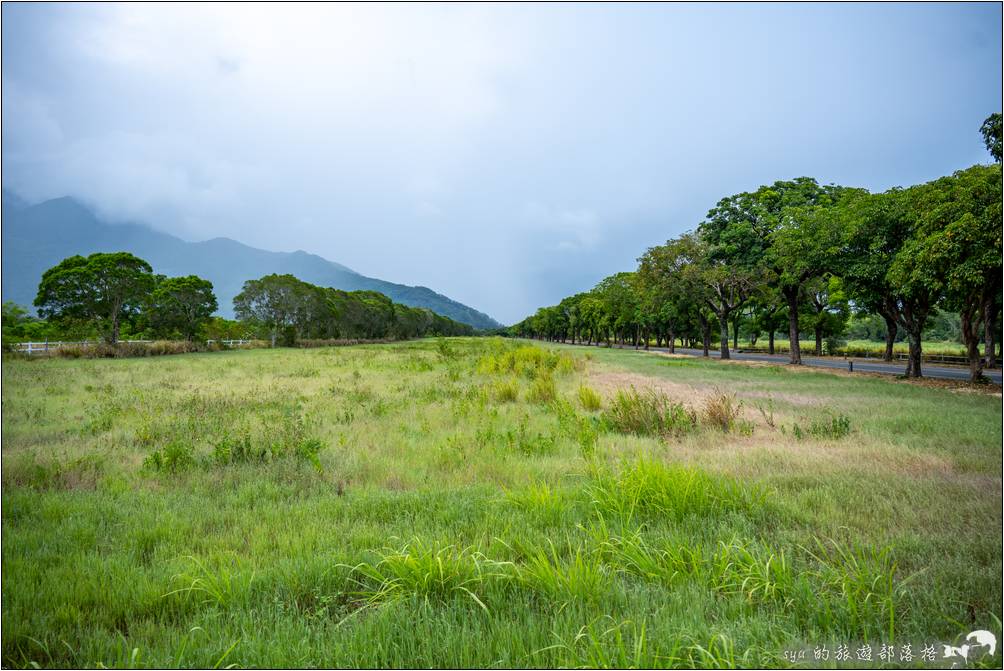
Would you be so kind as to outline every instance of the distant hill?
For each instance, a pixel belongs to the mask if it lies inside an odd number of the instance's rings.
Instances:
[[[74,254],[86,255],[96,252],[128,251],[148,261],[156,273],[172,276],[195,274],[212,281],[219,303],[221,316],[232,317],[232,300],[246,280],[273,273],[289,273],[310,284],[347,290],[376,290],[399,302],[410,306],[428,308],[439,314],[481,329],[497,328],[499,324],[489,316],[425,287],[401,285],[362,275],[345,266],[306,252],[274,252],[257,249],[227,238],[219,238],[191,243],[137,224],[109,224],[100,220],[90,209],[72,198],[59,198],[31,205],[6,190],[2,191],[2,298],[31,308],[43,272],[63,259]]]

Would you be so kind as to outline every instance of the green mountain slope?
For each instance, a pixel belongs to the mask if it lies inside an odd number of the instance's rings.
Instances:
[[[222,316],[232,317],[232,299],[240,290],[244,281],[272,273],[289,273],[308,283],[345,290],[377,290],[397,302],[416,307],[426,307],[439,314],[481,329],[495,328],[500,325],[487,315],[425,287],[397,284],[361,275],[342,265],[303,251],[273,252],[254,248],[227,238],[217,238],[200,242],[191,242],[135,224],[111,225],[100,220],[90,209],[70,198],[61,198],[30,205],[4,189],[2,232],[2,298],[31,308],[42,273],[67,256],[97,252],[128,251],[150,262],[155,272],[171,276],[195,274],[213,281]]]

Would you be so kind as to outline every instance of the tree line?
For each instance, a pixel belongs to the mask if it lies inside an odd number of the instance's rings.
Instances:
[[[355,339],[414,338],[428,335],[447,336],[473,335],[475,331],[470,325],[460,323],[425,308],[415,308],[396,303],[382,293],[374,291],[346,291],[312,285],[289,275],[273,275],[245,282],[243,289],[234,299],[235,316],[247,322],[261,325],[269,331],[273,346],[280,335],[286,340],[351,338]]]
[[[293,345],[299,339],[403,339],[430,336],[473,335],[474,328],[427,310],[399,304],[376,291],[344,291],[311,285],[290,275],[269,275],[245,282],[242,291],[233,299],[237,322],[213,316],[219,306],[210,281],[197,276],[169,277],[155,274],[148,262],[124,251],[68,257],[44,273],[34,302],[40,319],[32,318],[25,309],[5,302],[3,312],[4,336],[72,334],[96,334],[112,346],[119,341],[124,328],[133,336],[192,339],[209,336],[216,339],[265,337],[275,344]]]
[[[787,330],[791,364],[801,364],[800,334],[813,333],[817,355],[825,337],[841,334],[851,313],[879,315],[886,324],[886,359],[891,361],[896,337],[903,332],[910,343],[906,376],[921,377],[924,328],[939,309],[958,312],[972,380],[981,380],[983,367],[996,365],[995,345],[1001,321],[1002,231],[1001,184],[1001,114],[994,114],[983,123],[981,134],[996,163],[975,166],[924,184],[877,193],[858,188],[821,184],[807,176],[722,198],[695,229],[648,250],[638,259],[638,269],[606,277],[593,290],[565,298],[557,305],[543,308],[509,329],[512,335],[578,342],[666,343],[672,352],[677,340],[701,344],[707,357],[714,329],[718,332],[721,357],[728,359],[730,326],[737,346],[740,318],[753,339],[766,332],[772,354],[774,333]]]

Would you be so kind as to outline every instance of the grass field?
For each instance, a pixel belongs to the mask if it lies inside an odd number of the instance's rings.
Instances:
[[[885,343],[880,341],[864,340],[850,340],[835,348],[834,354],[840,356],[852,356],[883,357],[885,352]],[[923,354],[927,356],[937,356],[942,355],[963,357],[967,356],[965,345],[955,342],[924,341],[922,344]],[[810,339],[800,339],[801,352],[806,355],[812,355],[816,343]],[[790,341],[786,338],[776,338],[775,343],[775,352],[788,352]],[[893,350],[895,354],[909,354],[909,343],[904,341],[894,343]],[[762,337],[757,340],[756,347],[765,349],[768,345],[768,340]],[[740,339],[740,347],[749,343]],[[712,342],[712,350],[717,346],[717,342]],[[983,351],[982,345],[980,351]]]
[[[786,651],[819,646],[850,647],[893,645],[957,644],[973,628],[1001,633],[1001,398],[996,395],[917,386],[891,380],[600,349],[546,347],[481,338],[339,348],[260,350],[139,359],[4,361],[2,396],[3,569],[2,658],[3,666],[436,666],[786,666]],[[975,657],[969,665],[1000,666],[997,658]]]

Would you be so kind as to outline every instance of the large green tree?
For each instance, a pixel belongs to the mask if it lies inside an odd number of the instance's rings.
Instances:
[[[946,308],[957,311],[961,317],[962,337],[967,349],[972,381],[979,381],[982,376],[983,362],[978,348],[983,332],[984,320],[995,315],[995,307],[1001,294],[1002,200],[1000,165],[985,166],[977,165],[917,188],[917,228],[907,250],[912,258],[899,260],[901,267],[910,272],[905,276],[910,283],[920,283],[931,292],[943,298]]]
[[[678,238],[650,248],[638,259],[639,264],[637,276],[649,293],[649,299],[656,313],[656,317],[671,352],[675,351],[676,334],[681,334],[696,316],[696,302],[703,297],[706,287],[702,284],[693,286],[695,274],[689,270],[697,261],[695,255],[696,249],[691,238]]]
[[[996,162],[1000,163],[1002,159],[1002,117],[1001,113],[994,113],[987,118],[983,123],[980,130],[983,137],[986,148],[991,154]]]
[[[742,193],[722,199],[708,214],[698,229],[710,246],[710,257],[758,274],[781,295],[787,307],[789,323],[790,363],[801,364],[799,340],[799,308],[805,283],[831,269],[841,239],[838,219],[830,215],[829,210],[850,193],[845,188],[828,185],[821,186],[813,178],[801,177],[790,181],[779,181],[750,193]]]
[[[242,290],[233,300],[235,316],[240,320],[256,322],[266,327],[269,333],[272,347],[275,347],[279,333],[287,327],[295,326],[298,311],[302,314],[307,297],[309,285],[288,274],[281,275],[271,274],[256,280],[249,280],[244,283]]]
[[[154,286],[154,277],[151,267],[146,261],[126,252],[96,253],[86,257],[78,256],[69,257],[44,273],[34,303],[43,318],[57,320],[84,320],[94,323],[107,343],[116,344],[122,321],[139,312]]]
[[[753,293],[763,268],[743,264],[733,263],[714,254],[705,241],[695,234],[683,237],[691,237],[695,261],[692,267],[694,272],[693,281],[704,285],[704,291],[699,292],[704,304],[718,318],[720,335],[720,359],[730,359],[729,340],[729,322],[742,308]]]
[[[889,270],[896,256],[912,233],[913,221],[908,195],[901,189],[892,190],[877,194],[860,193],[842,203],[838,214],[844,221],[844,241],[837,265],[845,288],[859,313],[875,313],[886,322],[884,360],[891,361],[901,319],[901,302],[889,275]]]
[[[179,277],[165,278],[158,283],[151,296],[148,316],[151,326],[162,332],[178,331],[189,341],[192,341],[201,328],[209,321],[218,306],[212,283],[207,280],[194,275]]]

